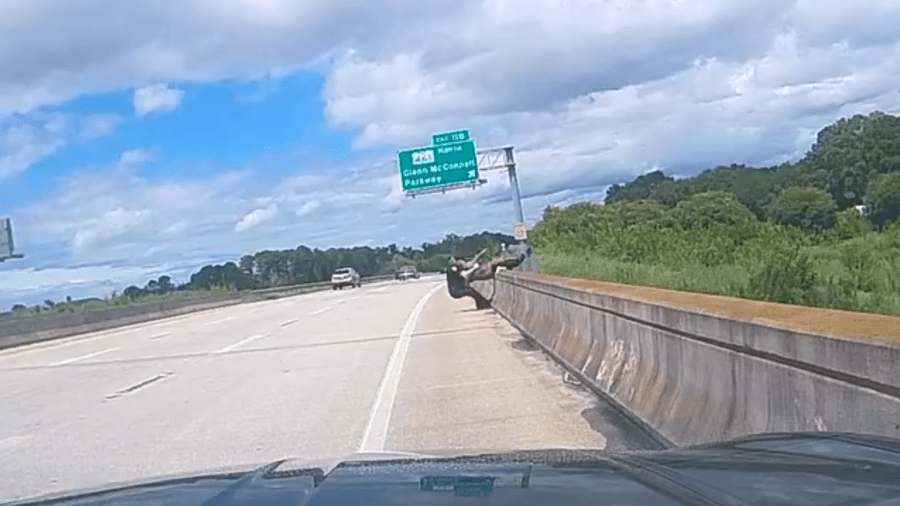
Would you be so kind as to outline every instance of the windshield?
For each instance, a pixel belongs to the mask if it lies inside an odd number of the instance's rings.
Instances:
[[[160,476],[266,464],[283,459],[343,459],[357,454],[589,449],[617,454],[688,447],[766,433],[849,433],[900,439],[900,0],[697,0],[217,1],[118,1],[3,1],[0,16],[0,502]]]

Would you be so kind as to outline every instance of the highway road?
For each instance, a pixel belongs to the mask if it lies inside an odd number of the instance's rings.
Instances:
[[[470,299],[452,300],[440,276],[405,282],[386,282],[349,290],[323,292],[218,309],[0,352],[0,501],[155,476],[274,461],[286,457],[308,459],[344,456],[360,451],[493,450],[562,447],[619,448],[641,447],[643,443],[585,391],[564,381],[561,370],[526,343],[512,327],[492,311],[476,311]]]

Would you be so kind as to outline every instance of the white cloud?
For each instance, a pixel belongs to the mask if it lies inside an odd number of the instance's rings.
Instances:
[[[169,240],[171,239],[175,239],[183,235],[190,227],[190,223],[185,220],[181,220],[167,226],[160,231],[160,236],[165,239]]]
[[[40,105],[56,104],[85,93],[111,91],[155,82],[208,81],[231,77],[246,78],[281,76],[305,65],[322,65],[334,49],[361,42],[369,44],[386,38],[401,26],[425,16],[434,19],[437,14],[467,12],[473,0],[434,0],[425,4],[399,0],[364,2],[356,0],[303,1],[287,0],[239,0],[211,3],[204,0],[134,0],[111,5],[94,2],[61,2],[53,0],[4,3],[4,14],[0,20],[0,32],[5,36],[0,58],[0,113],[31,110]],[[116,23],[104,22],[112,17]]]
[[[308,201],[303,204],[300,208],[295,211],[295,216],[299,217],[303,217],[309,215],[321,206],[321,203],[317,201]]]
[[[696,173],[715,164],[746,163],[766,166],[802,156],[813,141],[814,132],[842,116],[876,109],[897,110],[900,100],[894,76],[900,73],[900,34],[882,30],[877,40],[863,37],[855,46],[853,32],[823,31],[800,21],[812,7],[808,2],[645,2],[623,11],[624,2],[571,2],[566,9],[544,3],[512,6],[507,2],[487,2],[483,5],[497,23],[480,42],[467,38],[467,29],[406,54],[363,56],[358,50],[338,59],[325,84],[326,116],[336,126],[360,129],[359,146],[386,144],[413,146],[427,142],[429,133],[468,125],[480,148],[515,144],[524,194],[547,194],[566,188],[596,187],[619,182],[656,167],[675,172]],[[900,2],[881,2],[877,7],[880,16],[900,24]],[[465,47],[456,57],[438,57],[446,47]],[[759,19],[752,32],[735,24],[744,19]],[[529,37],[512,37],[527,26]],[[648,37],[627,36],[647,29]],[[584,9],[593,9],[601,15],[587,16]],[[827,11],[820,1],[813,9]],[[855,32],[866,30],[862,22]]]
[[[121,120],[119,116],[115,114],[94,114],[84,118],[81,123],[80,130],[80,137],[87,139],[96,139],[104,136],[110,133],[117,127]]]
[[[146,87],[135,89],[133,96],[133,103],[136,115],[142,116],[154,112],[164,112],[171,111],[179,107],[184,97],[184,91],[166,84],[155,84]]]
[[[240,204],[240,193],[245,174],[231,172],[209,178],[151,181],[136,175],[132,167],[116,164],[112,170],[76,173],[67,177],[43,200],[15,211],[23,252],[28,242],[35,262],[83,261],[125,263],[146,257],[150,246],[164,246],[156,258],[147,258],[147,262],[180,260],[201,242],[208,239],[210,231],[218,234],[224,227],[231,228],[239,216],[235,207]],[[160,242],[160,234],[182,239],[193,238],[179,243]],[[49,252],[42,258],[41,251]]]
[[[66,143],[58,133],[58,125],[20,122],[17,121],[5,128],[0,123],[0,181],[17,175],[23,172],[36,162],[58,151]]]
[[[88,252],[105,241],[128,235],[149,218],[149,211],[145,209],[129,209],[120,207],[105,212],[100,218],[87,222],[76,230],[73,240],[73,250],[77,253],[83,253]]]
[[[0,180],[11,178],[23,173],[36,163],[58,152],[79,137],[86,140],[95,139],[111,132],[118,123],[118,116],[109,114],[96,114],[79,117],[65,113],[40,111],[27,114],[0,115]]]
[[[550,110],[586,93],[638,84],[672,75],[690,66],[698,57],[731,59],[763,52],[782,15],[791,3],[771,0],[761,2],[656,0],[640,2],[577,0],[564,5],[536,1],[514,2],[499,0],[484,2],[460,25],[447,24],[438,19],[422,21],[431,37],[419,41],[401,34],[396,44],[407,51],[391,54],[357,51],[339,59],[327,80],[328,117],[337,124],[361,126],[371,142],[397,140],[397,126],[405,126],[411,134],[425,120],[448,116],[453,119]],[[388,134],[377,138],[378,131]]]
[[[138,148],[139,149],[132,149],[124,151],[120,156],[119,165],[121,167],[133,167],[152,160],[155,158],[153,153],[147,150]]]
[[[237,232],[241,232],[253,228],[270,220],[275,217],[278,212],[278,207],[274,204],[267,207],[255,209],[248,213],[235,225],[234,230]]]

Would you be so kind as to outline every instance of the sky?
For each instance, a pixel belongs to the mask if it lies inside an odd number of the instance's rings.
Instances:
[[[180,283],[205,264],[226,262],[263,249],[397,244],[403,246],[486,230],[513,233],[514,213],[504,172],[484,172],[489,182],[478,189],[407,198],[400,188],[397,151],[430,143],[433,132],[467,128],[479,149],[514,145],[526,221],[535,222],[547,206],[602,199],[608,186],[656,169],[684,177],[719,164],[771,165],[803,157],[820,129],[842,117],[900,108],[900,0],[870,0],[860,3],[832,0],[452,0],[409,1],[307,0],[132,0],[112,3],[99,0],[6,0],[0,18],[0,217],[12,218],[17,251],[26,258],[0,263],[0,311],[14,304],[104,295],[167,273]]]

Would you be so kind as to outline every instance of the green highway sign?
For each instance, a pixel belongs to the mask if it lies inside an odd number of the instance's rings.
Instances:
[[[403,190],[407,191],[464,182],[474,181],[478,180],[478,171],[475,144],[473,140],[410,149],[399,151],[399,163]]]
[[[438,145],[468,141],[470,140],[470,138],[468,130],[457,130],[453,131],[433,134],[432,139],[433,137],[432,145]]]

